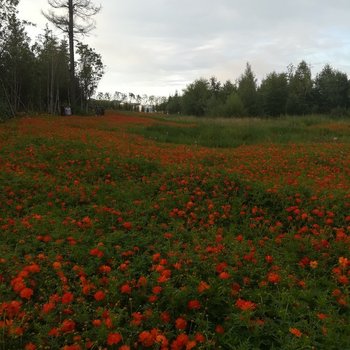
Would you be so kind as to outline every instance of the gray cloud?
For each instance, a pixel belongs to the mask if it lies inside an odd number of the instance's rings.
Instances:
[[[96,17],[97,29],[85,40],[101,54],[108,70],[99,87],[102,91],[131,91],[135,93],[160,94],[167,95],[183,88],[190,82],[197,78],[215,75],[221,80],[231,79],[233,82],[243,72],[246,62],[250,62],[259,80],[272,70],[284,71],[289,63],[297,64],[303,59],[310,63],[315,75],[326,62],[349,74],[350,36],[350,23],[347,18],[350,11],[350,2],[343,0],[297,0],[293,1],[261,0],[217,0],[216,2],[207,0],[127,0],[103,0],[101,13]],[[39,10],[48,8],[46,0],[36,0],[34,5],[32,0],[21,0],[22,16],[37,22],[43,27],[45,22]]]

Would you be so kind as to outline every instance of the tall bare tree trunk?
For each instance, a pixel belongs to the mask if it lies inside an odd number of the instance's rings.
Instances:
[[[69,33],[68,31],[69,36],[69,40],[70,60],[70,101],[73,112],[74,111],[76,104],[76,99],[75,78],[75,70],[74,49],[74,13],[73,0],[69,0]]]

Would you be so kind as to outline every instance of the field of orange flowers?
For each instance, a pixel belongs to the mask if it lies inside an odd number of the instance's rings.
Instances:
[[[272,144],[246,145],[231,149],[217,149],[186,145],[162,144],[131,133],[129,128],[167,122],[145,117],[108,114],[103,117],[27,117],[0,125],[0,349],[58,349],[71,350],[94,349],[170,349],[350,349],[350,312],[349,305],[350,253],[350,144],[338,142],[298,144]]]

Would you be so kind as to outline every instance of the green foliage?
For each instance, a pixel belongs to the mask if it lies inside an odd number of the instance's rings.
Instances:
[[[337,108],[348,108],[349,90],[349,84],[348,79],[346,74],[334,69],[329,65],[327,64],[317,76],[315,80],[315,94],[316,102],[320,112],[329,113],[332,109]]]
[[[261,107],[264,115],[271,116],[275,116],[284,115],[286,111],[286,105],[288,94],[288,84],[286,74],[282,73],[278,74],[274,72],[268,75],[262,82],[259,90]]]
[[[347,349],[350,340],[349,289],[349,141],[291,145],[265,144],[222,150],[157,144],[129,134],[126,127],[146,121],[133,116],[108,116],[101,118],[25,118],[0,125],[1,184],[5,184],[0,194],[0,267],[1,317],[0,348],[8,350],[44,348],[57,349],[107,348],[161,349],[167,341],[167,348],[292,350],[309,349]],[[287,134],[294,124],[296,130],[333,129],[347,130],[349,124],[315,117],[279,120],[214,120],[197,119],[198,123],[219,131],[202,137],[221,136],[230,125],[240,133],[244,132],[243,124],[262,135],[266,124]],[[180,118],[169,123],[152,118],[149,123],[159,124],[159,137]],[[188,124],[185,133],[195,130]]]
[[[254,116],[258,114],[258,105],[257,84],[257,80],[252,70],[251,65],[247,62],[246,67],[244,72],[238,80],[238,93],[242,101],[247,112],[249,116]]]
[[[288,117],[277,119],[236,119],[201,118],[197,122],[190,118],[179,117],[173,120],[178,122],[178,126],[158,124],[130,129],[134,132],[156,141],[161,142],[181,144],[198,145],[217,148],[236,147],[243,145],[253,145],[259,143],[293,144],[295,143],[304,144],[316,142],[350,142],[350,132],[346,125],[339,121],[339,126],[334,129],[327,129],[327,124],[334,121],[330,118],[317,116],[309,117]],[[195,125],[191,125],[190,122],[195,122]]]
[[[183,113],[190,115],[200,116],[204,116],[207,111],[207,103],[210,96],[209,83],[206,79],[201,78],[197,80],[193,83],[187,86],[187,87],[184,91],[182,98],[182,109]]]
[[[289,82],[288,91],[287,108],[287,112],[292,115],[307,114],[311,112],[313,102],[312,95],[313,84],[310,67],[305,61],[301,61],[295,71],[291,65],[288,74]]]

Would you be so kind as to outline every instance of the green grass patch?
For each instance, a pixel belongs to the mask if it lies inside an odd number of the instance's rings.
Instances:
[[[131,131],[158,142],[180,144],[197,145],[218,148],[228,148],[261,143],[276,143],[280,144],[297,143],[332,142],[350,142],[350,122],[346,121],[334,121],[333,119],[322,117],[292,117],[270,120],[272,119],[235,119],[231,120],[223,119],[210,119],[178,118],[169,119],[173,122],[177,122],[179,125],[167,124],[165,123],[134,127]]]

